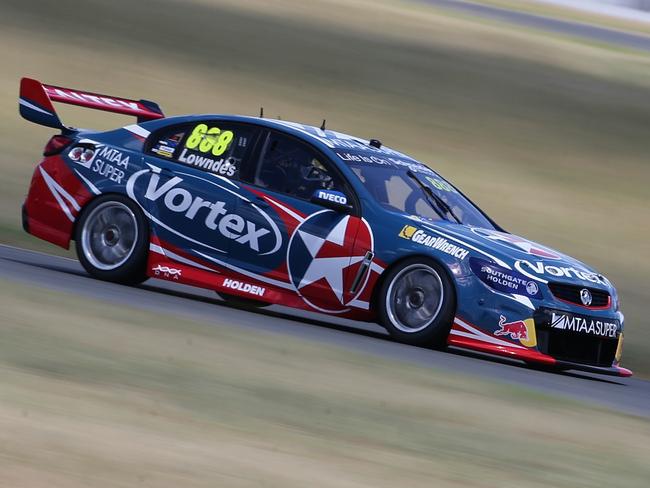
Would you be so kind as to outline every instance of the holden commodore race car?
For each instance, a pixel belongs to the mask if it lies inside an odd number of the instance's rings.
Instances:
[[[430,167],[375,140],[367,140],[319,127],[260,117],[209,114],[165,117],[157,104],[53,86],[26,78],[21,81],[19,111],[27,120],[59,130],[45,145],[43,160],[37,165],[21,215],[26,232],[67,249],[73,240],[81,264],[94,277],[130,285],[156,278],[214,290],[229,302],[251,306],[278,304],[339,317],[380,323],[398,342],[430,347],[452,346],[513,358],[551,368],[574,369],[623,376],[633,373],[620,366],[624,321],[616,291],[607,278],[573,258],[505,231],[459,190]],[[66,127],[61,121],[51,102],[60,102],[138,117],[135,124],[103,132]]]

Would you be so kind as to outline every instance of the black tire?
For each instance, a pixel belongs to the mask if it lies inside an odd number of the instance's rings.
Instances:
[[[82,211],[75,228],[75,245],[78,258],[85,270],[91,275],[99,279],[130,285],[141,283],[147,279],[146,273],[149,239],[149,226],[141,210],[132,200],[117,194],[113,194],[98,197],[85,207]]]
[[[411,258],[403,261],[388,271],[381,285],[377,299],[377,306],[380,325],[385,327],[392,337],[400,342],[425,347],[444,348],[452,325],[456,307],[455,289],[451,280],[441,265],[432,260],[424,258]]]
[[[239,308],[248,309],[254,309],[263,308],[271,305],[271,303],[264,302],[252,299],[242,297],[221,292],[217,292],[217,295],[221,298],[228,304],[235,307]]]

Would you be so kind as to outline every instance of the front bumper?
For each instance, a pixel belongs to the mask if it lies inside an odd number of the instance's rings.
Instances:
[[[619,365],[622,342],[622,334],[619,334],[616,353],[609,364],[596,364],[555,357],[548,354],[548,350],[540,349],[539,345],[532,347],[527,347],[521,344],[506,340],[483,331],[483,329],[456,316],[448,340],[448,345],[450,346],[508,358],[555,369],[568,369],[613,376],[626,377],[632,376],[633,372]],[[545,329],[543,324],[535,324],[536,334],[543,336]]]
[[[633,371],[615,364],[610,367],[601,367],[584,364],[558,360],[556,363],[556,367],[560,369],[569,369],[582,371],[606,375],[624,377],[629,377],[633,375]]]

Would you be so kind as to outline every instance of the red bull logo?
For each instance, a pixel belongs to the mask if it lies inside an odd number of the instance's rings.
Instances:
[[[508,336],[512,339],[520,341],[523,343],[529,343],[531,338],[528,332],[528,324],[523,320],[516,320],[513,322],[506,322],[507,319],[502,315],[499,319],[499,330],[495,331],[494,334],[499,336],[503,335]]]

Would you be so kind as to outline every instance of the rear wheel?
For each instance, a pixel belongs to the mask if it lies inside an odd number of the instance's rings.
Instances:
[[[75,245],[79,260],[88,273],[100,279],[127,284],[137,284],[146,280],[146,266],[149,234],[148,225],[141,211],[135,203],[128,199],[119,195],[106,195],[93,200],[82,212],[75,229]]]
[[[378,303],[378,311],[380,322],[396,340],[413,345],[441,348],[445,346],[455,311],[455,296],[453,284],[442,267],[434,261],[423,258],[407,259],[389,271],[380,289]]]

